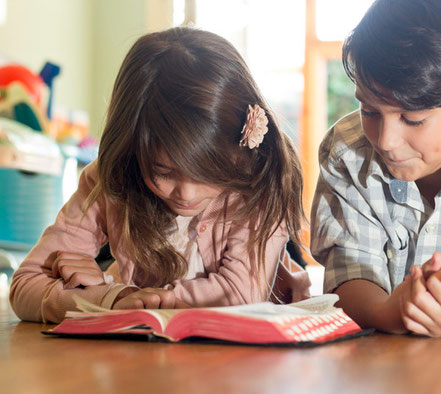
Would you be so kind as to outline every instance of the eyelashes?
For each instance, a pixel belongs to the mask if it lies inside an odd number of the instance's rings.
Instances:
[[[423,124],[424,122],[424,120],[414,121],[408,119],[403,116],[401,116],[401,120],[405,123],[410,126],[418,126]]]
[[[401,115],[400,120],[406,124],[407,125],[417,127],[415,126],[419,126],[423,124],[425,120],[421,120],[415,121],[407,119],[404,115]],[[379,112],[371,111],[367,111],[363,109],[360,109],[360,111],[361,115],[365,117],[372,118],[379,116],[381,116]]]
[[[374,117],[380,114],[377,112],[367,111],[363,109],[360,109],[360,111],[362,115],[362,116],[369,117]]]
[[[171,172],[165,173],[159,173],[155,172],[154,175],[155,178],[160,179],[168,179],[172,177],[172,173]]]

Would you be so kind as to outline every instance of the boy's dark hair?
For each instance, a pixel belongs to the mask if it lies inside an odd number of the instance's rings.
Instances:
[[[348,76],[355,82],[369,89],[373,94],[389,104],[397,104],[408,110],[417,110],[441,107],[441,0],[376,0],[369,9],[358,25],[345,40],[343,48],[343,65]]]

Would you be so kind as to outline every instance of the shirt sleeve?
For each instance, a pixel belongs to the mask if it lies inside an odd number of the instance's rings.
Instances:
[[[279,227],[269,239],[266,246],[264,274],[253,271],[247,246],[250,234],[250,229],[239,224],[232,225],[228,232],[226,245],[222,255],[220,264],[216,272],[210,272],[207,278],[197,278],[189,280],[177,280],[164,288],[173,290],[177,297],[183,301],[195,307],[207,306],[222,306],[243,304],[247,303],[267,301],[274,283],[277,268],[283,255],[288,237],[287,232]],[[212,244],[212,248],[217,247]]]
[[[57,250],[83,254],[95,257],[101,247],[107,240],[105,221],[105,210],[101,201],[96,201],[84,214],[87,197],[97,181],[93,175],[95,163],[91,163],[83,172],[80,178],[78,189],[58,214],[55,223],[47,228],[38,242],[14,274],[10,291],[10,302],[17,316],[23,320],[49,322],[58,322],[62,320],[67,310],[75,310],[75,304],[72,299],[72,295],[76,294],[98,305],[107,292],[114,287],[120,285],[116,283],[110,283],[99,286],[93,286],[65,290],[63,287],[64,283],[62,279],[52,277],[52,266],[55,260]]]
[[[359,152],[347,152],[344,160],[340,155],[337,159],[331,155],[327,146],[331,138],[329,134],[322,144],[320,152],[320,173],[311,211],[311,251],[315,259],[321,264],[325,266],[324,292],[331,292],[344,282],[355,279],[365,279],[373,282],[390,293],[391,286],[384,247],[387,241],[387,235],[372,206],[371,199],[376,198],[378,203],[384,200],[384,195],[378,186],[370,188],[370,184],[359,179],[365,179],[367,162]]]

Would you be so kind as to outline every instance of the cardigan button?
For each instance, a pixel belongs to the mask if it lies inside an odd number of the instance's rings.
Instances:
[[[200,232],[204,232],[206,230],[207,226],[204,224],[202,225],[201,225],[199,230]]]

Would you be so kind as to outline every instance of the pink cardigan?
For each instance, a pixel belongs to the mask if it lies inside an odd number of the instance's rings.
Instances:
[[[17,316],[23,320],[50,322],[60,322],[67,310],[76,310],[72,295],[77,294],[93,303],[109,307],[112,301],[122,288],[129,286],[149,287],[149,278],[142,278],[134,276],[134,264],[125,252],[125,246],[121,236],[122,228],[115,206],[105,197],[100,197],[83,216],[83,208],[87,197],[97,181],[96,161],[84,169],[80,179],[78,189],[58,214],[55,223],[47,228],[39,241],[31,251],[14,275],[10,292],[10,302]],[[178,280],[165,287],[174,290],[177,297],[194,307],[230,305],[258,302],[268,299],[269,291],[261,291],[268,286],[259,286],[256,275],[250,275],[251,268],[246,246],[249,235],[249,228],[215,220],[220,214],[223,219],[233,210],[237,209],[238,199],[234,194],[223,194],[207,206],[197,227],[197,243],[208,277],[189,280]],[[101,285],[64,290],[62,278],[53,279],[51,268],[58,250],[96,256],[99,250],[108,241],[118,268],[118,282]],[[286,232],[279,227],[267,243],[265,265],[266,277],[270,280],[275,277],[278,264],[285,256],[285,244],[288,238]],[[294,287],[300,298],[306,296],[309,283],[306,272],[299,272],[292,277],[285,269],[279,270],[284,287],[290,289]]]

